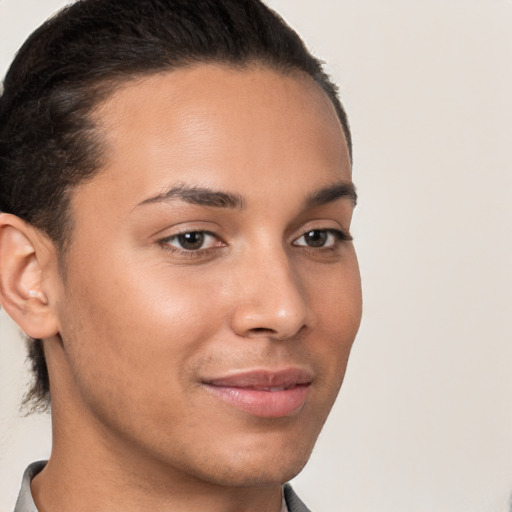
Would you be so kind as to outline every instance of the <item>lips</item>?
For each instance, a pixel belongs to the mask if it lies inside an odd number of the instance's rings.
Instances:
[[[203,383],[207,390],[227,404],[252,415],[269,418],[275,418],[293,416],[301,410],[307,399],[313,376],[309,371],[299,368],[288,368],[279,370],[267,370],[261,369],[235,373],[211,379],[207,379]]]

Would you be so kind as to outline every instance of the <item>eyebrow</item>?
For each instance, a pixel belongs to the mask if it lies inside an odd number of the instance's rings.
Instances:
[[[141,202],[137,206],[162,202],[166,202],[174,199],[178,199],[187,203],[204,206],[235,209],[243,209],[245,206],[245,201],[242,196],[233,193],[217,191],[204,187],[198,187],[179,184],[160,194],[149,198]]]
[[[170,201],[176,199],[183,201],[190,204],[213,207],[235,209],[244,209],[247,203],[241,195],[233,193],[213,190],[205,187],[199,187],[179,184],[158,195],[150,197],[137,205],[138,206]],[[349,182],[340,181],[316,191],[306,197],[305,205],[307,209],[333,202],[339,199],[346,198],[350,199],[354,206],[357,204],[357,196],[356,189],[353,183]]]
[[[314,192],[306,198],[306,206],[310,208],[330,203],[342,198],[349,198],[355,207],[357,203],[357,194],[355,185],[351,182],[339,181]]]

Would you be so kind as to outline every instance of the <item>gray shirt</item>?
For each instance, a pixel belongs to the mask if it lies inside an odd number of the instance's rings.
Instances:
[[[46,464],[46,461],[40,461],[32,464],[27,468],[24,474],[20,491],[14,512],[38,512],[33,500],[30,487],[31,480],[43,469]],[[283,506],[281,512],[311,512],[303,503],[294,492],[290,485],[286,484],[283,488]]]

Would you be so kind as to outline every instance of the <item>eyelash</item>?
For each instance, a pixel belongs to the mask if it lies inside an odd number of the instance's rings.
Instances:
[[[159,244],[166,250],[170,252],[188,257],[200,257],[208,254],[212,250],[226,246],[225,242],[214,233],[206,230],[191,230],[175,234],[169,237],[159,240]],[[333,251],[337,249],[340,243],[352,241],[353,239],[349,233],[338,229],[309,229],[293,241],[292,245],[312,251]],[[217,241],[210,247],[203,248],[204,242],[200,247],[193,249],[189,249],[182,247],[171,246],[171,242],[190,235],[201,235],[203,242],[206,237],[211,237]],[[326,239],[333,238],[330,245],[313,246],[305,244],[296,243],[302,238],[309,236],[314,236],[313,233],[317,235],[325,235]],[[181,246],[183,242],[179,242]]]

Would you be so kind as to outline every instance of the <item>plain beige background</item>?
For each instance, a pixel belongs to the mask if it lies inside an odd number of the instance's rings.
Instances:
[[[315,53],[325,59],[338,84],[352,124],[355,148],[354,178],[360,193],[354,232],[362,269],[365,305],[364,317],[342,392],[307,468],[294,482],[295,489],[314,511],[387,512],[509,512],[512,482],[512,1],[508,0],[268,0],[302,34]],[[12,510],[24,467],[31,461],[48,456],[51,441],[48,416],[20,417],[17,408],[27,381],[23,345],[10,321],[0,312],[0,510]],[[3,74],[17,47],[47,15],[65,3],[61,0],[0,0],[0,70]]]

